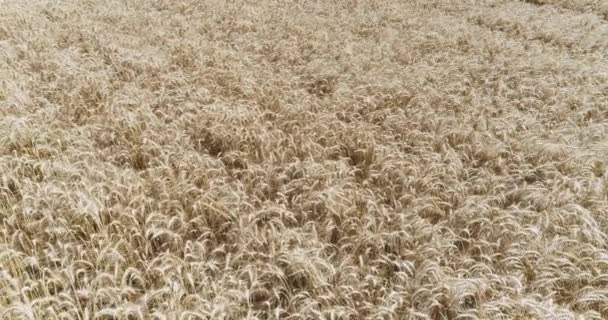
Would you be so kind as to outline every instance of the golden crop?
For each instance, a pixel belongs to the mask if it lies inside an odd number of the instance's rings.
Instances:
[[[608,3],[603,0],[477,0],[316,0],[0,0],[0,319],[554,319],[608,319]]]

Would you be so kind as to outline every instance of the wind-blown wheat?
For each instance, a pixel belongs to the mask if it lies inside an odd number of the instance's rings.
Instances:
[[[608,206],[606,181],[608,82],[606,6],[600,1],[517,1],[513,0],[455,1],[194,1],[0,0],[0,318],[17,319],[602,319],[608,317]]]

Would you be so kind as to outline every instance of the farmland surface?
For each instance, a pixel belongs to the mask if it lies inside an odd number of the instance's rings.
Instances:
[[[0,319],[572,319],[608,319],[608,0],[433,0],[308,0],[183,0],[0,0]]]

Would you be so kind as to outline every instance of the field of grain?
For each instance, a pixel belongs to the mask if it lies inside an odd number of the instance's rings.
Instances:
[[[309,0],[0,0],[0,319],[596,319],[608,319],[608,2],[604,0]]]

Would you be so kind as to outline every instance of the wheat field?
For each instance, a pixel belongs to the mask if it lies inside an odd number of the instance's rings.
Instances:
[[[0,0],[0,319],[454,319],[608,319],[608,0],[257,0]]]

